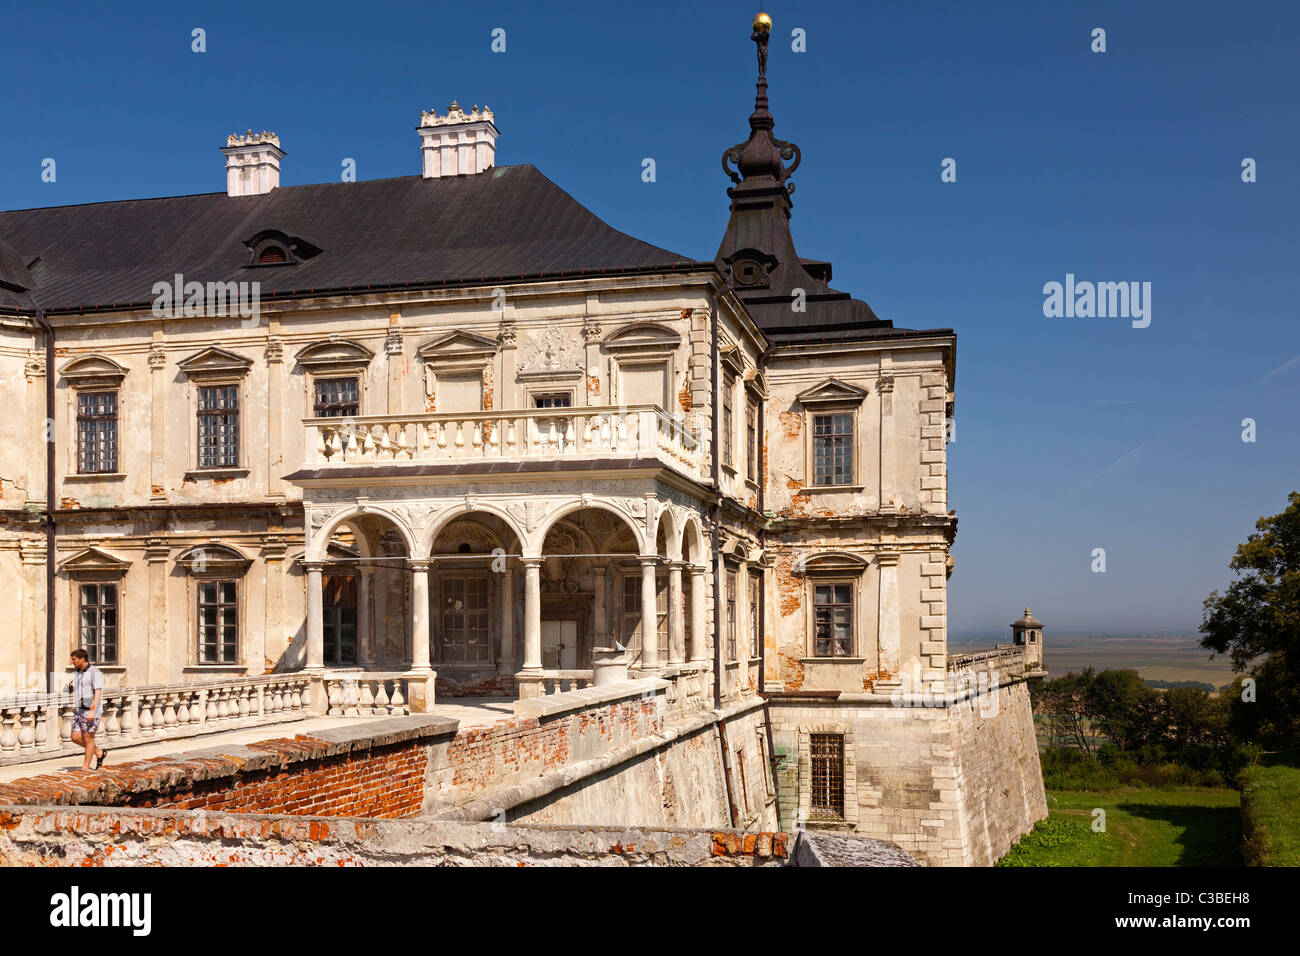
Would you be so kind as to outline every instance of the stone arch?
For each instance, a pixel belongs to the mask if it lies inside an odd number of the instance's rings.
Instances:
[[[350,524],[356,530],[358,522],[363,519],[378,519],[385,522],[398,532],[407,550],[407,557],[415,557],[417,553],[414,537],[409,526],[396,515],[384,508],[367,505],[363,508],[346,509],[328,517],[322,525],[311,533],[309,546],[306,552],[308,561],[320,561],[325,559],[328,544],[334,533],[341,525]],[[357,537],[367,537],[364,533]]]
[[[704,558],[706,552],[705,541],[702,527],[698,515],[690,514],[684,521],[679,538],[681,558],[693,566],[700,567],[709,564]]]
[[[596,499],[586,500],[578,498],[557,506],[548,514],[544,523],[536,530],[528,541],[526,555],[536,557],[542,555],[545,540],[552,527],[566,517],[587,509],[603,512],[626,525],[632,535],[639,553],[645,553],[646,541],[644,527],[620,508],[608,502]]]
[[[656,521],[655,539],[656,545],[656,552],[662,556],[675,560],[680,558],[681,550],[681,530],[676,516],[668,504],[661,504]]]
[[[431,556],[433,546],[444,529],[458,519],[470,516],[478,512],[492,515],[501,520],[515,537],[521,549],[525,548],[529,540],[528,536],[520,526],[518,521],[504,506],[491,502],[476,500],[472,503],[462,502],[452,505],[443,512],[432,517],[420,536],[417,553],[423,557]]]

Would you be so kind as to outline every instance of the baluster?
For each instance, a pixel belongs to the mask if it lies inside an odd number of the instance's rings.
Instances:
[[[465,443],[464,434],[464,422],[458,421],[454,423],[455,429],[455,436],[454,445],[457,457],[463,456]]]
[[[120,713],[121,707],[120,698],[108,697],[104,702],[103,714],[104,716],[103,725],[104,737],[111,739],[119,738],[121,732]]]
[[[351,680],[343,681],[343,694],[344,712],[345,716],[357,716],[358,712],[358,681]]]
[[[140,695],[139,699],[140,703],[139,716],[139,734],[141,737],[150,736],[153,730],[153,717],[150,703],[151,699],[150,695]]]
[[[36,710],[34,706],[18,708],[18,723],[17,742],[19,750],[34,750],[36,746],[36,733],[35,728]]]
[[[361,684],[358,707],[361,714],[368,716],[374,712],[375,708],[375,700],[370,680],[363,680]]]
[[[386,689],[387,681],[382,679],[377,682],[377,692],[374,698],[374,705],[376,712],[387,714],[391,712],[389,708],[389,697]]]
[[[168,732],[174,729],[178,726],[179,720],[177,710],[177,705],[180,695],[175,693],[166,694],[163,716],[163,726]]]
[[[516,423],[514,418],[506,419],[503,425],[506,431],[505,436],[505,447],[508,452],[513,452],[517,450],[517,438]]]
[[[37,718],[34,724],[35,744],[38,750],[44,750],[48,741],[49,722],[52,709],[48,702],[37,707]]]
[[[189,692],[183,692],[177,695],[177,705],[175,711],[177,725],[182,728],[187,727],[191,721],[191,712],[188,704],[190,696]]]
[[[337,717],[342,715],[342,704],[343,696],[337,681],[330,681],[327,685],[328,715]]]
[[[119,719],[121,727],[121,735],[123,739],[133,739],[139,736],[139,723],[137,711],[139,702],[137,695],[127,695],[123,701]]]
[[[64,704],[59,706],[59,727],[60,747],[70,744],[72,727],[73,709],[70,704]]]
[[[290,701],[292,711],[298,711],[306,708],[310,708],[312,699],[311,688],[309,682],[294,682],[291,686],[292,691]]]
[[[483,433],[483,424],[482,420],[477,420],[472,423],[472,429],[471,446],[476,451],[481,452],[484,444]]]
[[[9,753],[18,750],[18,735],[14,729],[18,723],[18,717],[16,711],[12,708],[4,708],[0,713],[0,752]]]
[[[242,684],[235,690],[236,698],[236,707],[238,719],[242,720],[248,717],[252,711],[251,698],[252,687],[246,684]]]
[[[437,439],[436,443],[440,453],[445,453],[448,445],[448,423],[445,422],[441,423],[436,423],[434,427],[437,429]]]
[[[161,694],[156,694],[152,696],[153,704],[153,725],[156,732],[161,733],[165,728],[165,718],[164,703],[165,695]]]
[[[394,689],[390,701],[391,712],[397,714],[401,714],[405,713],[405,700],[401,690],[402,680],[399,678],[394,680]]]
[[[208,725],[214,724],[218,719],[219,716],[215,691],[204,690],[200,691],[204,717],[203,724]]]
[[[269,699],[269,712],[273,714],[278,714],[282,711],[284,704],[284,697],[283,693],[284,685],[280,682],[275,682],[271,687],[271,691]]]

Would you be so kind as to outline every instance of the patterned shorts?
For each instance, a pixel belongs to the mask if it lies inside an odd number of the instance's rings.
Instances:
[[[74,711],[72,730],[95,735],[98,731],[100,719],[93,717],[88,717],[85,711],[78,709]]]

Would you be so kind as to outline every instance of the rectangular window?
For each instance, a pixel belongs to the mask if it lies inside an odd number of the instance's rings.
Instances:
[[[118,586],[114,583],[87,583],[79,586],[80,606],[79,645],[87,651],[91,663],[107,665],[117,663],[117,642]]]
[[[200,468],[239,467],[239,406],[237,385],[201,386],[198,391],[198,460]]]
[[[751,481],[758,482],[759,478],[757,468],[757,441],[756,436],[758,411],[756,402],[748,400],[746,404],[746,475]]]
[[[237,663],[237,650],[238,616],[236,599],[237,595],[237,583],[233,581],[199,581],[197,585],[198,593],[198,627],[199,663],[226,664]]]
[[[492,646],[490,625],[489,580],[485,577],[444,578],[442,585],[442,649],[441,656],[443,661],[487,661],[491,659]]]
[[[359,414],[359,380],[355,377],[320,379],[315,380],[315,397],[314,412],[316,417],[352,417]]]
[[[828,817],[842,819],[844,812],[844,738],[842,734],[825,734],[815,733],[810,735],[811,753],[811,793],[810,808],[812,817]]]
[[[736,635],[737,575],[736,570],[727,570],[726,575],[726,611],[727,643],[727,661],[733,661],[737,659]]]
[[[828,583],[814,585],[814,656],[822,657],[835,656],[851,656],[853,647],[852,634],[853,609],[852,604],[852,585],[848,583]]]
[[[533,394],[534,408],[568,408],[572,406],[572,395],[566,391],[562,393],[555,393]]]
[[[322,616],[323,628],[324,661],[325,665],[357,664],[357,595],[356,578],[351,575],[323,575],[323,598]]]
[[[814,416],[813,444],[814,460],[814,485],[847,485],[853,483],[853,445],[852,430],[853,416],[850,412]]]
[[[78,442],[78,473],[114,473],[117,469],[117,393],[113,391],[101,392],[78,392],[77,422]]]
[[[748,627],[750,648],[749,653],[751,659],[759,657],[759,638],[758,634],[759,608],[761,577],[751,572],[749,579],[749,614]]]
[[[622,643],[635,653],[632,657],[639,657],[642,638],[642,608],[641,591],[642,583],[640,575],[625,575],[622,579]],[[656,575],[656,628],[661,661],[666,660],[669,652],[668,635],[668,592],[666,575]]]
[[[733,465],[733,402],[734,380],[731,375],[724,376],[722,401],[723,407],[723,463],[729,466]]]

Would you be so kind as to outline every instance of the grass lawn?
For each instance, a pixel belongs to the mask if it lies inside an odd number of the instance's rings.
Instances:
[[[1250,865],[1275,866],[1300,866],[1300,778],[1300,767],[1279,761],[1270,761],[1261,765],[1248,768],[1242,772],[1243,814],[1246,821],[1246,858]]]
[[[1047,798],[1050,815],[1017,843],[997,864],[1003,866],[1185,867],[1189,866],[1238,866],[1242,865],[1240,794],[1236,789],[1171,789],[1122,789],[1110,792],[1048,791]],[[1092,829],[1094,808],[1105,810],[1105,832],[1095,833]]]

